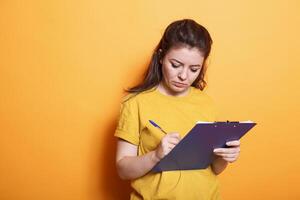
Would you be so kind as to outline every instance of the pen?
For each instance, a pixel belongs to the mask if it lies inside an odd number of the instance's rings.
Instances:
[[[155,127],[159,129],[164,133],[167,134],[167,132],[165,131],[158,125],[153,121],[151,120],[148,121]]]

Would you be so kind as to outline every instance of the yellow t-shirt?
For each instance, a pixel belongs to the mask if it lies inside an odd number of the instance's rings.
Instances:
[[[137,95],[128,94],[121,105],[120,114],[118,124],[115,132],[115,136],[138,146],[138,155],[142,155],[155,150],[161,139],[165,135],[161,131],[149,123],[150,118],[167,132],[179,132],[182,138],[190,131],[197,121],[216,121],[217,110],[211,98],[201,90],[190,86],[188,95],[180,97],[168,96],[163,94],[156,88],[141,93]],[[166,171],[167,172],[155,173],[150,172],[143,176],[131,181],[131,185],[134,190],[131,194],[131,200],[138,200],[142,199],[147,200],[161,199],[168,200],[220,200],[219,185],[217,177],[209,165],[208,169],[196,170]]]

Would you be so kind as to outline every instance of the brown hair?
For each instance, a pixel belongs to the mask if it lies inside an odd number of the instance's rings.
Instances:
[[[211,50],[212,40],[209,33],[206,28],[191,19],[184,19],[175,21],[168,25],[160,41],[154,50],[150,63],[144,77],[143,81],[139,84],[124,91],[131,93],[139,93],[150,89],[158,85],[161,81],[163,77],[162,72],[162,67],[160,61],[166,54],[171,48],[184,46],[190,48],[196,48],[203,54],[204,58],[203,65],[199,74],[199,75],[193,83],[192,86],[203,90],[207,84],[204,78],[207,67],[206,62]]]

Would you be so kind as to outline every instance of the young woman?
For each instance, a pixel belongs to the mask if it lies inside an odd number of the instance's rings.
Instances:
[[[166,29],[161,40],[155,49],[144,79],[140,84],[128,90],[129,94],[125,98],[121,105],[120,115],[115,134],[118,138],[116,163],[119,176],[123,179],[131,180],[132,189],[131,200],[142,199],[153,199],[202,200],[221,199],[217,177],[226,167],[230,163],[237,160],[240,150],[240,144],[239,140],[227,142],[228,148],[214,149],[215,157],[213,162],[207,169],[172,171],[156,173],[149,172],[160,160],[170,152],[198,121],[217,121],[216,109],[212,100],[203,90],[207,84],[204,79],[207,66],[206,62],[211,50],[212,40],[208,31],[201,25],[190,19],[183,19],[171,23]],[[168,133],[167,134],[150,124],[149,120],[153,120]]]

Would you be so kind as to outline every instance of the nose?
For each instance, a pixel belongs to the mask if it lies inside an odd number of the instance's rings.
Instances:
[[[187,70],[186,69],[182,69],[178,74],[178,78],[183,81],[187,79]]]

